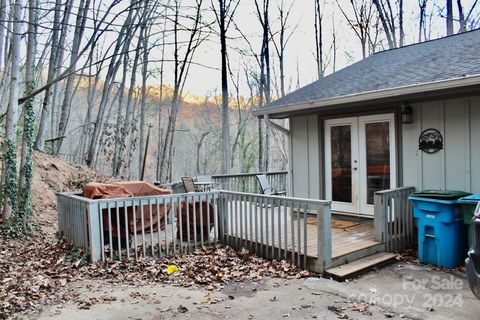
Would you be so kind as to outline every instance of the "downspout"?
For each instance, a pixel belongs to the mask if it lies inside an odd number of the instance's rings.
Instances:
[[[287,129],[281,126],[276,123],[271,121],[268,114],[265,114],[264,116],[264,120],[268,126],[272,129],[273,129],[277,130],[286,135],[289,136],[290,131]]]
[[[293,176],[291,152],[291,145],[290,130],[285,128],[282,126],[276,123],[271,121],[268,114],[264,114],[264,120],[268,128],[272,130],[277,130],[287,136],[288,164],[287,168],[288,174],[288,195],[292,197],[293,191]]]

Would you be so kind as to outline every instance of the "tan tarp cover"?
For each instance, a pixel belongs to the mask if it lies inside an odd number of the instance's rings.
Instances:
[[[82,196],[87,198],[94,199],[120,198],[127,197],[131,197],[134,195],[124,187],[120,185],[115,184],[95,183],[89,183],[84,187]]]
[[[159,188],[145,182],[137,181],[130,181],[128,182],[116,182],[111,184],[93,183],[87,184],[84,188],[82,196],[92,199],[102,199],[121,198],[137,196],[146,196],[170,194],[171,190]],[[159,216],[157,213],[157,205],[143,205],[143,224],[146,232],[150,232],[152,226],[153,231],[158,231],[158,215],[160,218],[160,228],[163,229],[165,225],[165,221],[164,217],[166,212],[171,209],[169,205],[165,206],[159,205],[160,212]],[[120,231],[120,236],[123,240],[126,234],[125,229],[125,207],[119,207],[118,214],[120,225],[120,230],[118,230],[117,223],[117,209],[114,207],[110,209],[112,232],[112,237],[118,237],[118,231]],[[134,220],[133,207],[127,207],[128,227],[128,234],[138,233],[142,233],[142,217],[141,219],[142,207],[135,207],[135,222]],[[108,209],[102,209],[104,231],[108,233],[110,225],[108,219]],[[150,221],[150,212],[152,218]]]

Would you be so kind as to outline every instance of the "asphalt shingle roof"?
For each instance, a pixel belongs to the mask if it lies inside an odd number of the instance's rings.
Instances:
[[[289,105],[317,101],[349,95],[385,89],[390,89],[405,86],[480,74],[480,29],[469,32],[426,42],[407,46],[401,48],[380,52],[297,90],[269,104],[264,108],[272,108]]]

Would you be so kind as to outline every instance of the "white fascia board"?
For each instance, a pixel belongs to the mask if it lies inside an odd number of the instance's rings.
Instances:
[[[480,84],[480,75],[472,75],[458,78],[410,85],[392,88],[365,92],[355,94],[347,95],[320,100],[286,105],[279,107],[266,108],[253,111],[252,114],[256,116],[272,115],[276,114],[300,111],[306,109],[339,105],[370,101],[401,96],[439,91],[458,88],[466,87]]]

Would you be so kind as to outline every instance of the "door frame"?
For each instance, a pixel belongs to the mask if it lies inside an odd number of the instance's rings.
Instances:
[[[352,191],[352,202],[350,203],[334,201],[332,199],[332,186],[331,182],[332,178],[331,161],[331,133],[329,129],[333,126],[347,125],[351,125],[351,157],[353,162],[353,155],[358,154],[358,138],[354,139],[354,133],[358,131],[358,117],[349,117],[345,118],[340,118],[325,120],[324,125],[324,130],[325,138],[324,142],[325,150],[325,160],[324,164],[325,170],[325,190],[326,200],[330,200],[335,207],[335,211],[339,211],[353,213],[357,211],[358,204],[357,202],[358,196],[357,194],[358,190],[356,190],[359,183],[358,178],[358,171],[351,170],[352,179],[351,183]]]
[[[374,212],[374,205],[367,204],[367,183],[366,160],[366,149],[365,124],[373,122],[382,122],[389,121],[390,166],[390,188],[395,188],[397,185],[397,158],[398,154],[397,143],[397,131],[396,116],[394,112],[369,115],[362,115],[338,118],[323,119],[323,127],[324,137],[323,141],[324,147],[324,161],[323,165],[324,169],[324,181],[325,199],[333,201],[332,202],[332,210],[354,215],[365,216],[373,216]],[[343,125],[351,125],[352,181],[352,203],[338,202],[332,200],[332,186],[331,181],[332,177],[331,164],[331,134],[330,129],[332,125]],[[355,156],[357,159],[357,166],[358,170],[353,170]],[[360,187],[363,183],[364,187]]]

